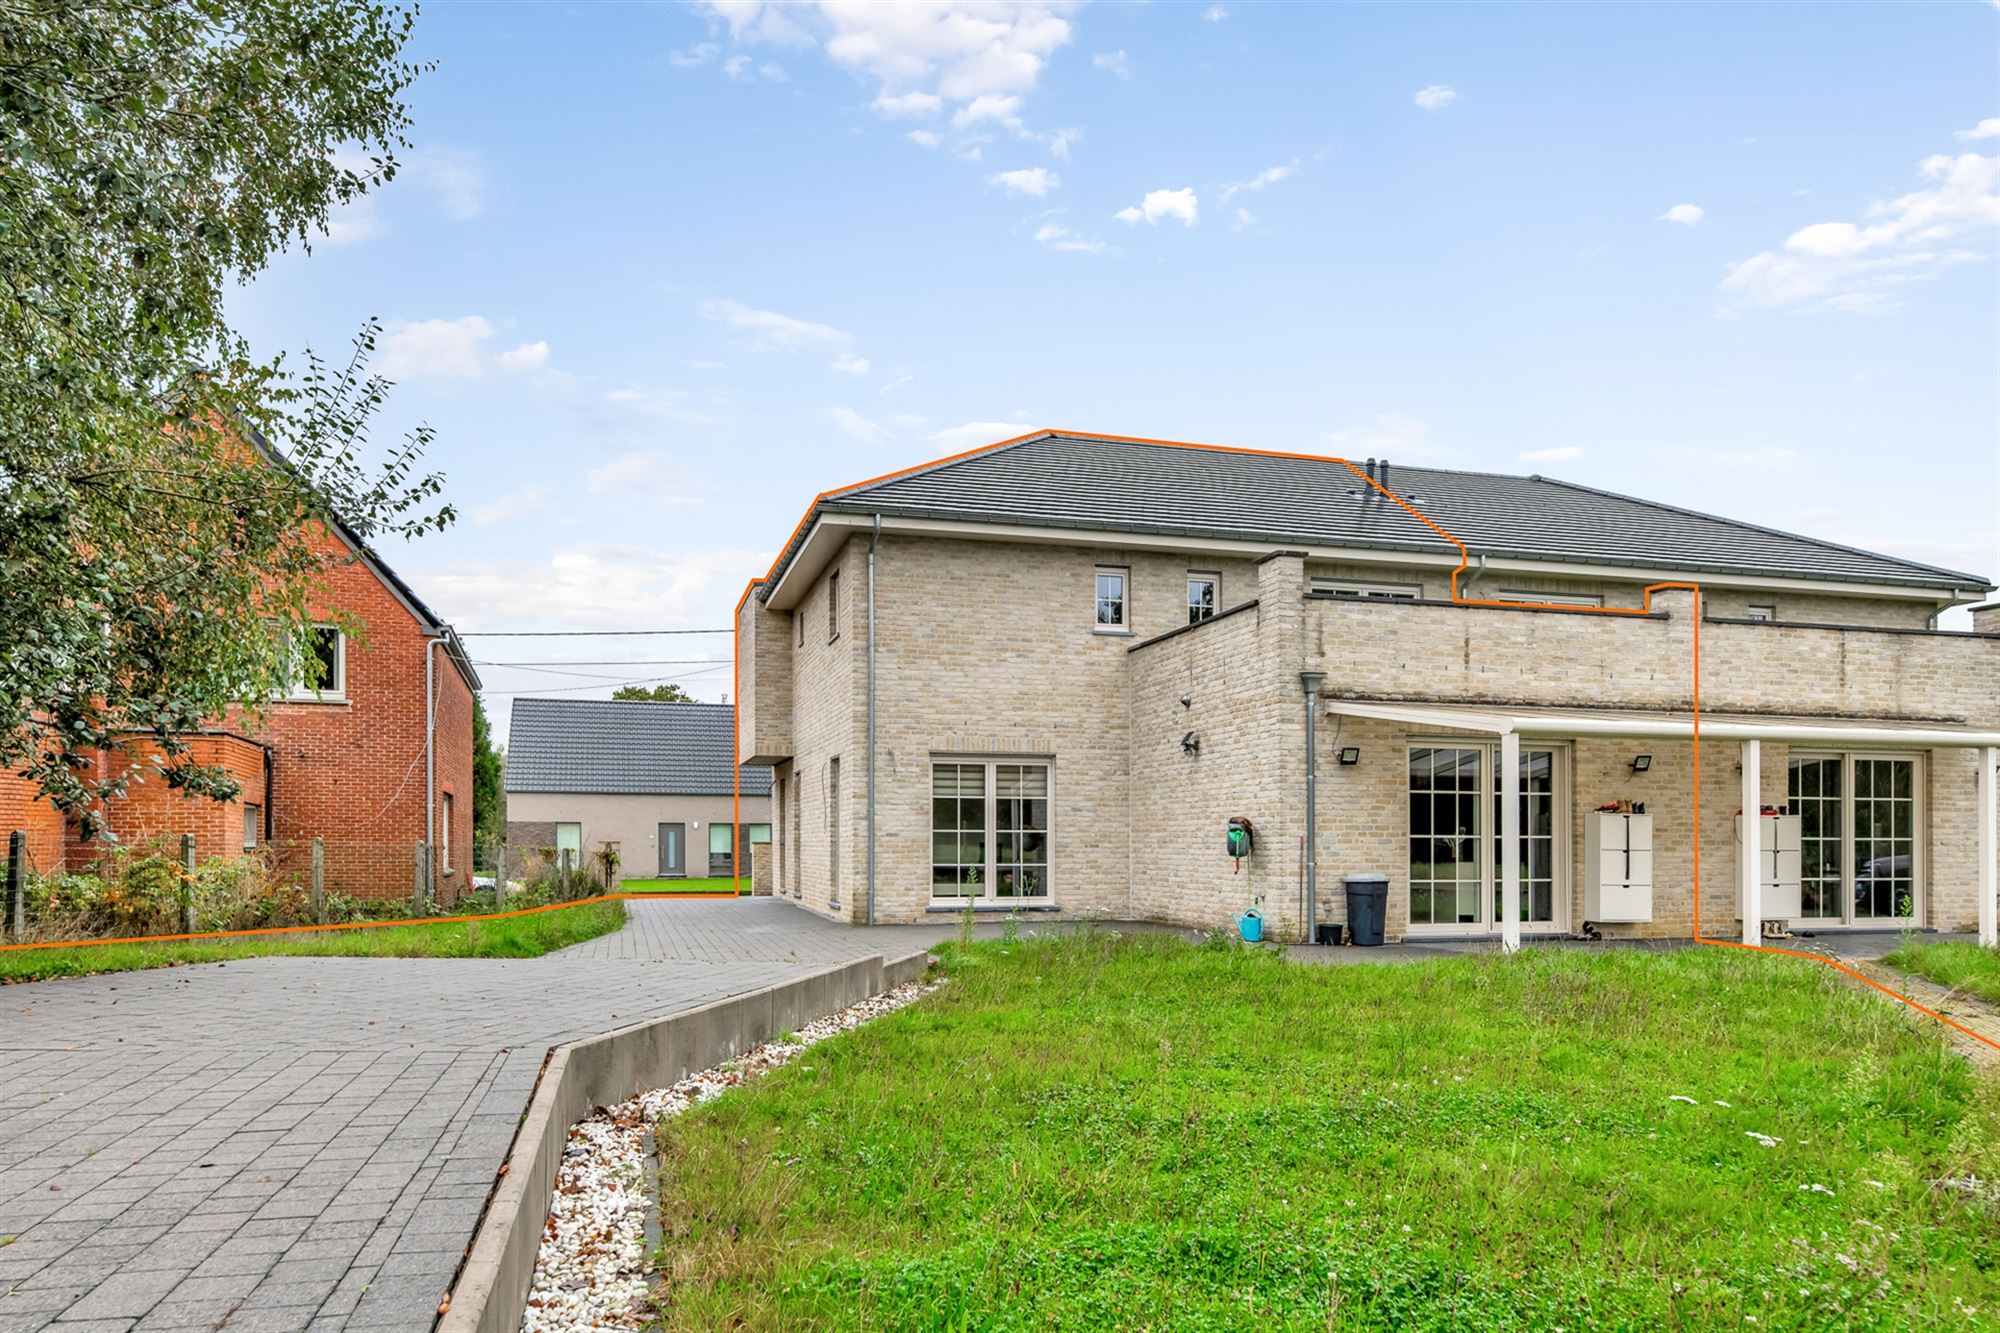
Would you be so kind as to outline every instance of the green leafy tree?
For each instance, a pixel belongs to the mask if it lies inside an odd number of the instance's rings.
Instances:
[[[645,701],[679,703],[693,703],[697,700],[679,685],[667,683],[650,686],[628,685],[617,687],[612,694],[612,699],[626,701]]]
[[[504,839],[506,820],[506,801],[504,789],[504,759],[492,742],[490,724],[480,698],[475,694],[473,721],[473,809],[475,842],[494,845]]]
[[[409,122],[401,95],[422,70],[401,57],[414,16],[367,0],[0,0],[0,614],[0,765],[25,775],[91,834],[96,801],[123,786],[97,777],[92,755],[141,736],[158,746],[169,784],[219,798],[235,794],[227,775],[193,762],[182,737],[243,701],[267,700],[300,675],[304,626],[333,561],[320,521],[336,516],[364,543],[424,533],[451,520],[438,477],[419,471],[427,430],[377,451],[366,436],[388,386],[365,369],[378,330],[367,326],[345,365],[258,363],[224,318],[224,294],[290,244],[309,249],[335,209],[392,177]]]

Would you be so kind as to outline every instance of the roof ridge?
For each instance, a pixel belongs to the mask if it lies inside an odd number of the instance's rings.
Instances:
[[[1065,433],[1047,428],[1038,428],[1025,435],[1007,438],[958,452],[847,486],[828,490],[820,498],[822,502],[850,497],[878,486],[907,480],[985,458]]]
[[[1801,541],[1820,548],[1880,560],[1885,560],[1929,573],[1967,580],[1968,585],[1987,586],[1987,580],[1968,572],[1906,559],[1901,557],[1744,520],[1730,518],[1678,505],[1536,474],[1529,479],[1670,513],[1691,517],[1794,541]]]

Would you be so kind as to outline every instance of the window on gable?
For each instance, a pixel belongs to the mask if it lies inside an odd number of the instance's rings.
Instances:
[[[286,697],[298,701],[345,698],[345,636],[334,626],[318,625],[305,630],[295,655],[293,684]]]
[[[1095,576],[1095,626],[1100,631],[1122,631],[1128,627],[1127,602],[1129,570],[1123,567],[1098,567]]]
[[[1213,617],[1218,610],[1220,575],[1215,573],[1190,572],[1187,577],[1187,591],[1188,623],[1193,624]]]

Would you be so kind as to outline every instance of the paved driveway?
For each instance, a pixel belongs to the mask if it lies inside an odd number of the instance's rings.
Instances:
[[[859,930],[831,924],[777,901],[635,903],[623,931],[540,959],[520,961],[268,958],[0,988],[0,1239],[0,1328],[0,1333],[52,1328],[74,1333],[137,1330],[424,1330],[466,1246],[549,1046],[770,984],[799,971],[925,945],[950,934],[956,924]]]

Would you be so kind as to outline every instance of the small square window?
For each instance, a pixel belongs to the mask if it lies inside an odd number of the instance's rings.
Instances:
[[[1190,572],[1187,577],[1187,593],[1188,623],[1193,624],[1213,617],[1218,610],[1219,598],[1219,573]]]
[[[1776,621],[1776,614],[1775,605],[1767,604],[1760,605],[1752,604],[1746,608],[1746,618],[1753,621]]]
[[[1126,629],[1128,624],[1127,592],[1129,571],[1122,567],[1098,567],[1095,576],[1095,626],[1100,631],[1121,631]]]

